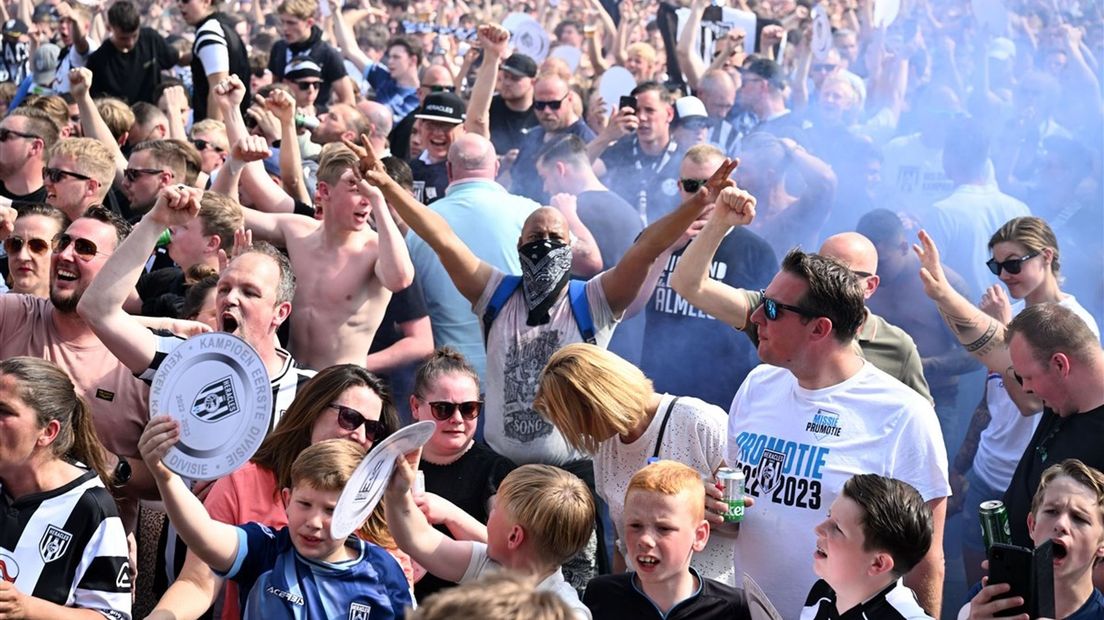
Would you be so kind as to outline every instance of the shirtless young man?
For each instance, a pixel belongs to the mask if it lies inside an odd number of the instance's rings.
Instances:
[[[363,364],[392,292],[398,292],[412,284],[414,271],[405,243],[379,190],[359,177],[357,155],[339,143],[325,147],[319,161],[317,198],[323,214],[321,221],[306,216],[293,214],[269,214],[249,209],[245,211],[246,226],[254,237],[286,248],[294,270],[300,276],[293,304],[296,309],[291,332],[291,348],[298,362],[316,370],[340,363]]]

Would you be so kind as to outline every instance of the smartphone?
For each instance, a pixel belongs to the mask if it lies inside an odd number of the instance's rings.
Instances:
[[[637,101],[635,96],[628,95],[630,96],[621,96],[619,102],[618,109],[625,108],[631,108],[635,114],[637,111]]]
[[[1020,596],[1025,600],[1024,605],[1009,609],[997,614],[998,617],[1009,617],[1027,613],[1031,617],[1054,617],[1053,566],[1053,542],[1047,541],[1032,550],[1022,547],[997,543],[991,546],[988,553],[989,565],[989,584],[1008,583],[1011,587],[1010,592],[1003,597]]]

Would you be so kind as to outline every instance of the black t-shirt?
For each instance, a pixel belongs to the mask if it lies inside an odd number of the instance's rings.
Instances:
[[[200,55],[201,51],[208,46],[219,45],[226,47],[229,60],[229,74],[238,76],[245,86],[246,93],[241,104],[242,113],[253,103],[249,88],[251,75],[247,53],[240,38],[226,15],[217,12],[210,15],[197,25],[195,42],[193,43],[191,68],[193,79],[192,106],[194,119],[198,121],[208,117],[207,102],[210,86]]]
[[[680,602],[670,609],[666,615],[661,615],[657,607],[633,582],[635,573],[631,572],[611,575],[602,575],[591,579],[581,600],[590,610],[594,618],[632,618],[642,620],[653,618],[668,620],[692,619],[697,620],[751,620],[751,613],[744,591],[710,579],[700,577],[694,569],[689,568],[700,579],[701,587],[698,593]]]
[[[419,466],[425,477],[425,489],[450,501],[482,523],[486,523],[489,517],[487,506],[489,498],[495,494],[500,483],[516,466],[513,462],[482,444],[476,443],[456,461],[448,465],[434,465],[423,458]],[[416,599],[421,600],[433,592],[456,585],[427,573],[415,586]],[[436,526],[441,532],[451,536],[445,526]]]
[[[156,105],[157,101],[153,99],[154,89],[162,82],[162,72],[171,69],[179,60],[179,53],[157,32],[151,28],[141,27],[135,48],[125,55],[115,47],[109,38],[88,57],[87,67],[94,75],[89,91],[93,98],[108,96],[115,97],[131,104],[142,101]]]
[[[758,362],[755,346],[745,334],[722,323],[693,306],[670,287],[670,278],[686,247],[672,253],[646,308],[645,346],[640,365],[645,374],[653,380],[657,391],[696,397],[726,409],[747,374]],[[738,226],[725,237],[714,256],[710,268],[710,277],[733,287],[754,290],[765,288],[778,269],[778,263],[770,244],[754,233]],[[713,366],[713,372],[703,373],[701,365],[723,359],[723,364]]]
[[[142,316],[181,318],[181,314],[187,289],[184,273],[180,268],[174,265],[170,267],[157,269],[141,275],[137,285],[137,290],[142,303]]]
[[[643,223],[635,209],[612,191],[584,191],[577,196],[577,212],[580,219],[593,236],[599,248],[603,263],[602,269],[606,270],[614,266],[633,243],[643,229]]]
[[[686,150],[671,140],[666,148],[659,155],[648,155],[640,147],[635,134],[623,138],[607,149],[600,157],[607,169],[605,184],[641,213],[646,213],[648,224],[653,222],[675,209],[680,201],[678,186],[679,168]]]
[[[314,25],[308,40],[291,45],[284,39],[274,42],[270,55],[268,68],[273,74],[275,80],[283,80],[285,68],[292,59],[306,58],[318,65],[322,71],[322,84],[314,107],[320,112],[326,110],[331,95],[332,83],[347,75],[342,55],[336,49],[322,40],[322,30]]]
[[[411,159],[410,163],[414,184],[414,196],[424,204],[428,205],[445,196],[445,191],[449,184],[448,176],[445,161],[429,165],[420,159]]]
[[[555,132],[550,139],[543,126],[530,127],[519,140],[519,154],[511,169],[511,192],[528,197],[542,204],[548,204],[548,195],[544,190],[543,181],[536,169],[537,158],[545,144],[568,135],[577,135],[585,144],[595,139],[595,134],[584,121],[580,120],[560,131]]]
[[[428,316],[424,295],[416,276],[411,285],[404,289],[392,295],[369,350],[369,354],[384,350],[403,338],[403,334],[400,324]]]
[[[521,112],[511,110],[500,96],[496,95],[492,99],[489,110],[489,122],[490,138],[498,155],[504,155],[508,150],[521,147],[523,135],[523,130],[539,124],[532,106]]]
[[[405,115],[402,120],[395,124],[388,137],[389,144],[392,155],[404,160],[408,160],[411,158],[410,149],[410,143],[415,117],[414,113]]]
[[[1044,409],[1041,419],[1017,466],[1004,497],[1004,502],[1008,512],[1013,544],[1030,547],[1034,546],[1027,531],[1026,518],[1030,510],[1031,503],[1044,470],[1067,459],[1075,458],[1099,470],[1104,470],[1104,404],[1088,412],[1061,417],[1048,408]]]
[[[38,189],[23,195],[17,195],[7,189],[3,181],[0,181],[0,196],[11,200],[13,208],[28,204],[45,203],[47,192],[44,185]]]

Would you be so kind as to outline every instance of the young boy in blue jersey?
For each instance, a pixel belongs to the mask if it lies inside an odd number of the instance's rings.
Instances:
[[[235,580],[239,586],[244,620],[268,620],[285,618],[389,620],[402,619],[412,602],[408,584],[399,565],[384,549],[352,536],[344,540],[333,540],[330,531],[331,515],[343,488],[365,453],[359,445],[344,439],[329,439],[306,448],[295,460],[291,469],[292,487],[282,491],[289,524],[277,531],[256,523],[233,526],[213,520],[180,478],[165,467],[161,459],[179,438],[179,424],[165,415],[152,418],[139,442],[140,453],[153,474],[171,522],[189,548],[221,576]]]
[[[672,460],[662,460],[644,467],[631,477],[626,495],[623,518],[625,522],[625,560],[633,569],[626,573],[600,576],[590,580],[583,599],[595,618],[659,618],[664,620],[701,619],[749,620],[753,617],[743,592],[718,581],[702,577],[689,563],[693,554],[705,548],[711,530],[704,514],[705,488],[700,472],[686,465]]]
[[[920,607],[915,594],[900,581],[928,552],[933,536],[933,519],[931,511],[915,488],[898,480],[873,474],[855,475],[845,483],[841,493],[830,506],[827,519],[816,527],[817,541],[813,556],[815,573],[821,578],[811,587],[800,620],[825,620],[839,618],[862,618],[868,620],[924,619],[931,617]]]
[[[576,620],[589,620],[591,616],[573,588],[564,579],[561,569],[562,562],[578,553],[589,540],[595,519],[595,509],[593,499],[585,483],[569,472],[552,466],[529,464],[515,469],[503,479],[494,498],[487,524],[487,542],[453,540],[432,527],[415,502],[411,490],[420,449],[399,459],[384,498],[386,520],[393,537],[401,550],[436,577],[461,584],[473,581],[492,570],[504,569],[537,579],[536,589],[555,593],[573,610]]]

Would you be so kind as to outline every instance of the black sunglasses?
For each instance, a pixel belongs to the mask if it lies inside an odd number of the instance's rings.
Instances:
[[[320,89],[322,82],[320,81],[308,81],[304,80],[295,82],[295,83],[300,90]]]
[[[836,68],[837,64],[823,63],[812,64],[812,70],[816,72],[830,72]]]
[[[39,136],[34,134],[17,131],[5,128],[0,128],[0,142],[6,142],[10,140],[14,137],[19,137],[27,139],[43,139]]]
[[[93,241],[83,238],[73,237],[67,233],[62,233],[53,238],[53,252],[60,254],[72,243],[74,251],[78,256],[87,261],[92,259],[98,254],[107,254],[99,251],[97,246]]]
[[[1026,261],[1039,255],[1039,251],[1033,251],[1020,258],[1013,258],[998,262],[994,257],[990,259],[985,263],[989,269],[994,275],[999,276],[1002,270],[1014,275],[1020,273],[1022,269],[1022,264]]]
[[[542,101],[534,100],[533,105],[534,110],[539,111],[547,108],[556,111],[560,109],[563,103],[568,96],[566,93],[562,98],[558,100]]]
[[[429,405],[431,414],[437,421],[445,421],[450,419],[455,411],[459,410],[460,414],[463,419],[470,420],[477,418],[481,411],[483,401],[469,401],[457,403],[446,401],[424,401]]]
[[[45,239],[35,238],[30,238],[26,239],[16,236],[12,236],[3,241],[3,246],[7,254],[11,256],[20,252],[23,248],[25,244],[32,254],[41,255],[45,254],[51,247],[51,243]]]
[[[762,297],[761,304],[764,310],[764,313],[768,320],[774,321],[778,320],[782,316],[781,309],[788,310],[809,318],[815,318],[819,315],[808,310],[795,306],[782,303],[766,296],[764,290],[759,290]]]
[[[378,420],[371,420],[364,417],[360,412],[355,409],[342,405],[332,403],[326,406],[335,409],[338,413],[337,420],[339,427],[347,431],[355,431],[362,425],[365,427],[365,438],[374,441],[385,434],[386,429],[384,424]]]
[[[78,173],[51,167],[43,167],[43,175],[44,179],[51,183],[58,183],[66,176],[80,180],[87,181],[92,179],[91,177]]]
[[[437,93],[444,92],[455,93],[455,87],[446,85],[433,85],[427,87],[430,93]]]
[[[212,142],[206,140],[200,139],[193,139],[192,142],[196,149],[202,152],[208,148],[210,148],[218,153],[222,153],[223,149],[219,147]]]
[[[129,167],[124,170],[124,176],[127,181],[133,183],[142,175],[156,175],[161,174],[165,170],[158,169],[136,168],[129,168]]]
[[[689,194],[694,194],[707,183],[708,179],[680,179],[679,182],[683,190]]]

